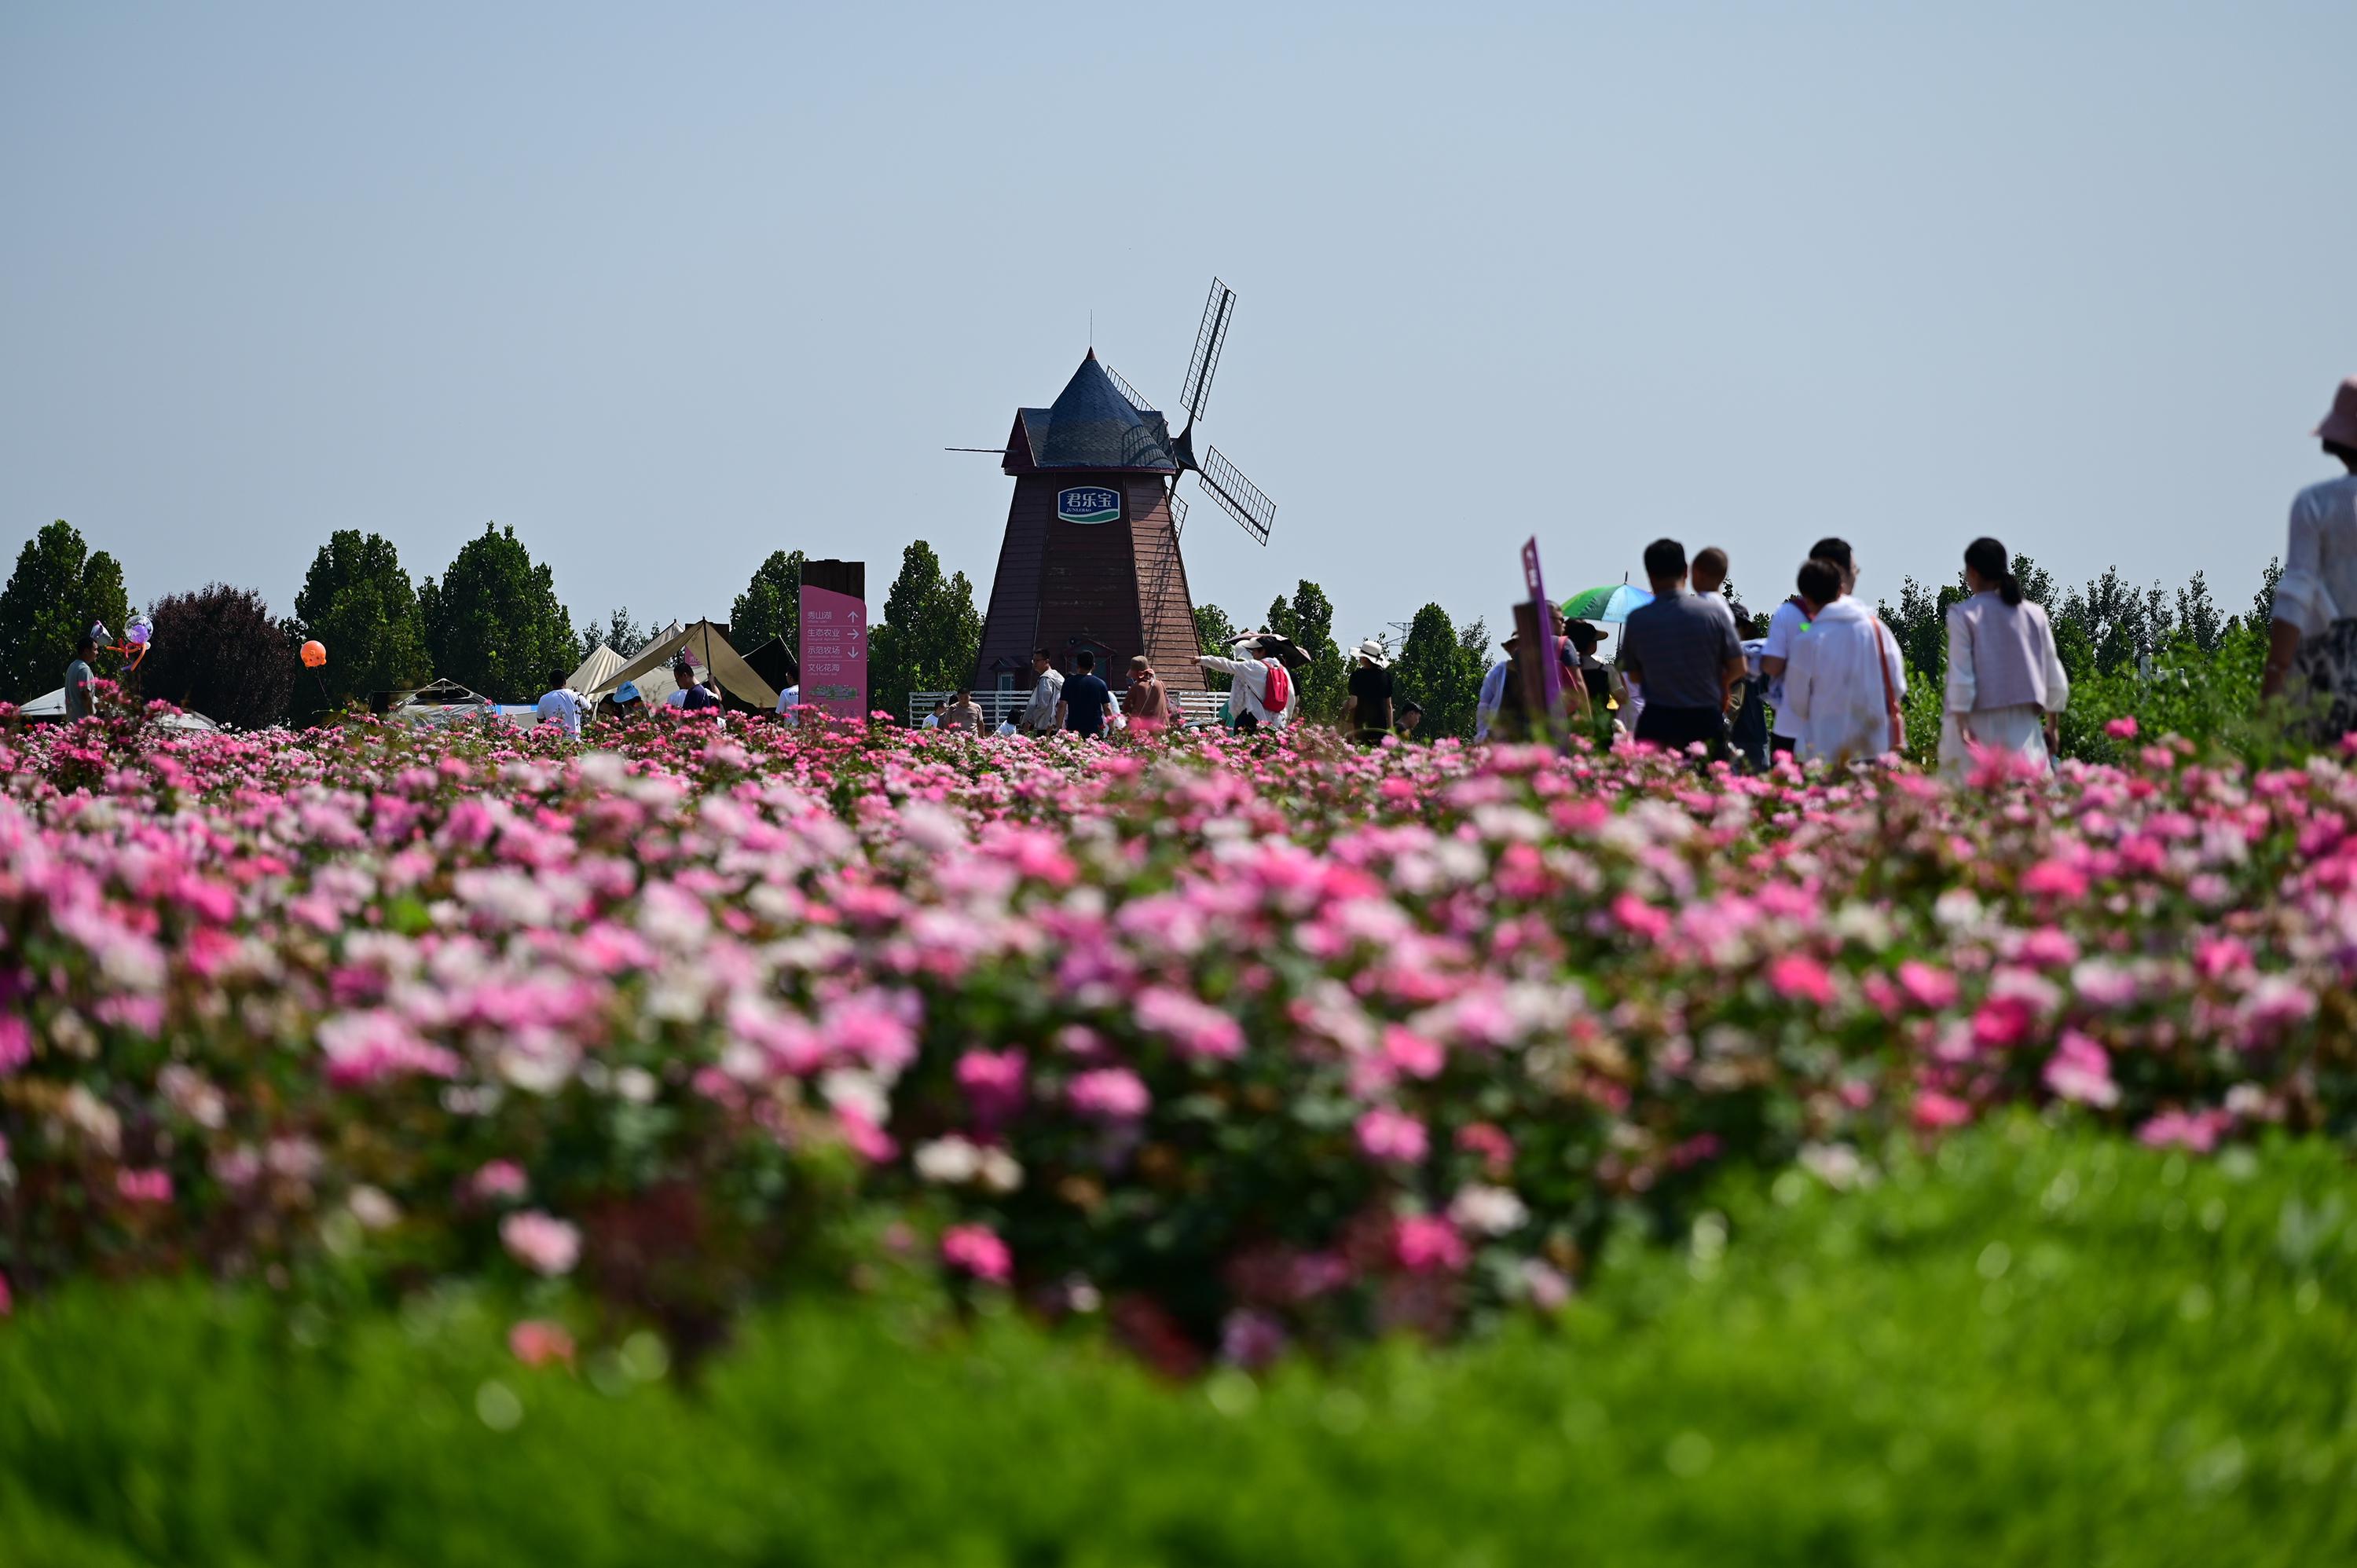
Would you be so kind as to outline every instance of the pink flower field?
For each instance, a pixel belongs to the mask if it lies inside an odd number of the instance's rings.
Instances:
[[[586,1302],[606,1331],[653,1321],[693,1349],[751,1300],[806,1279],[872,1287],[893,1259],[1051,1315],[1102,1313],[1139,1352],[1176,1370],[1402,1327],[1441,1336],[1566,1299],[1616,1223],[1667,1223],[1730,1161],[1863,1180],[1878,1149],[2023,1103],[2200,1153],[2276,1126],[2346,1134],[2356,1101],[2357,776],[2335,759],[2266,773],[2152,743],[2131,764],[1952,790],[1918,773],[1744,779],[1653,756],[1216,737],[1122,746],[687,721],[593,733],[588,747],[379,728],[178,736],[122,718],[0,737],[0,1303],[77,1276],[193,1269],[285,1288],[398,1292],[458,1276]]]

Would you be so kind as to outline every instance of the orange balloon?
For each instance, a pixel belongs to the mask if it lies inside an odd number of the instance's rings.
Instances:
[[[315,639],[304,643],[300,650],[301,660],[306,667],[315,669],[324,666],[327,660],[326,650],[322,643]]]

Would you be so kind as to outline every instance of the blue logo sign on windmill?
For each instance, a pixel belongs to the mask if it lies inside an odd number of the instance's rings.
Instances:
[[[1121,494],[1117,489],[1102,487],[1076,487],[1060,490],[1057,496],[1057,515],[1063,521],[1082,524],[1096,524],[1119,521],[1121,517]]]

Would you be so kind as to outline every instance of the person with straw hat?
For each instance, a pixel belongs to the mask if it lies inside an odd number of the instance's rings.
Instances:
[[[1168,692],[1142,652],[1129,660],[1129,683],[1123,698],[1122,712],[1129,725],[1142,736],[1152,734],[1168,726],[1170,718]]]
[[[2347,472],[2300,490],[2291,508],[2284,570],[2274,592],[2267,658],[2262,682],[2263,698],[2283,693],[2321,711],[2310,719],[2314,738],[2329,742],[2357,727],[2357,376],[2343,381],[2326,416],[2311,433]]]
[[[1355,664],[1350,675],[1343,710],[1344,728],[1355,730],[1355,738],[1362,745],[1375,745],[1393,732],[1394,683],[1387,650],[1380,640],[1369,638],[1355,649]]]

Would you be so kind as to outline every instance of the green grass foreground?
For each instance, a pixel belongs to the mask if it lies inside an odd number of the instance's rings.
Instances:
[[[963,1332],[908,1303],[817,1303],[751,1319],[739,1343],[683,1388],[644,1338],[568,1372],[524,1369],[504,1349],[505,1316],[470,1296],[331,1321],[198,1286],[84,1287],[0,1326],[0,1556],[18,1564],[1020,1563],[2296,1563],[2357,1555],[2357,1187],[2341,1150],[2315,1143],[2196,1160],[2022,1122],[1960,1138],[1848,1194],[1799,1173],[1733,1186],[1676,1247],[1622,1241],[1555,1333],[1523,1327],[1454,1350],[1394,1343],[1334,1369],[1289,1364],[1257,1382],[1233,1371],[1173,1388],[1088,1337],[1047,1334],[1002,1310]]]

